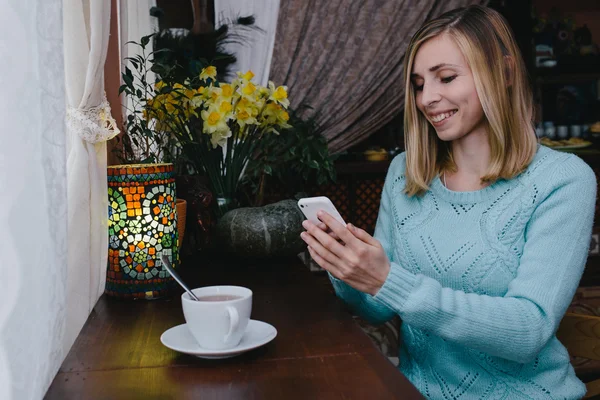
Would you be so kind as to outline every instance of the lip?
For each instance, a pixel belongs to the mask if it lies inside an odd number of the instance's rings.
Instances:
[[[434,127],[438,127],[442,126],[446,123],[458,113],[458,109],[449,109],[449,110],[434,112],[436,113],[429,113],[427,114],[429,121]],[[438,122],[434,122],[432,119],[433,117],[444,113],[452,112],[455,111],[455,113],[451,116],[443,120]]]

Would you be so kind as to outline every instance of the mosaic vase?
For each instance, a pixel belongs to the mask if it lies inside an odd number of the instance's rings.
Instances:
[[[174,170],[172,164],[144,164],[140,165],[121,165],[107,167],[109,215],[108,225],[109,235],[108,262],[105,293],[111,296],[126,298],[139,298],[152,299],[164,296],[175,286],[175,282],[162,265],[161,256],[165,253],[176,269],[179,263],[176,200]]]

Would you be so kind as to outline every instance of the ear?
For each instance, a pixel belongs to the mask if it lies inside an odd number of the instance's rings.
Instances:
[[[508,87],[512,86],[514,79],[514,59],[513,57],[509,55],[505,55],[503,58],[505,79]]]

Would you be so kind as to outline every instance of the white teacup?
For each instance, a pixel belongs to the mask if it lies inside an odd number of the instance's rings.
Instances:
[[[238,286],[210,286],[191,290],[200,301],[193,300],[186,291],[182,296],[182,305],[185,319],[189,330],[200,346],[205,349],[220,350],[232,348],[239,344],[249,322],[252,306],[252,290]]]

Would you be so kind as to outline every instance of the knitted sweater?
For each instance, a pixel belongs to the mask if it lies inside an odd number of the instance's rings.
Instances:
[[[446,188],[437,176],[431,183],[429,189],[422,197],[405,195],[405,154],[398,155],[391,164],[385,182],[374,236],[381,242],[391,262],[391,270],[384,284],[375,296],[359,292],[343,282],[331,277],[336,293],[360,315],[374,323],[387,321],[397,314],[403,321],[401,330],[400,371],[429,399],[577,399],[585,394],[585,386],[575,375],[565,348],[556,338],[555,332],[574,295],[584,268],[591,236],[596,195],[595,173],[578,157],[539,146],[536,156],[525,172],[510,180],[500,180],[481,190],[469,192],[455,192]]]

